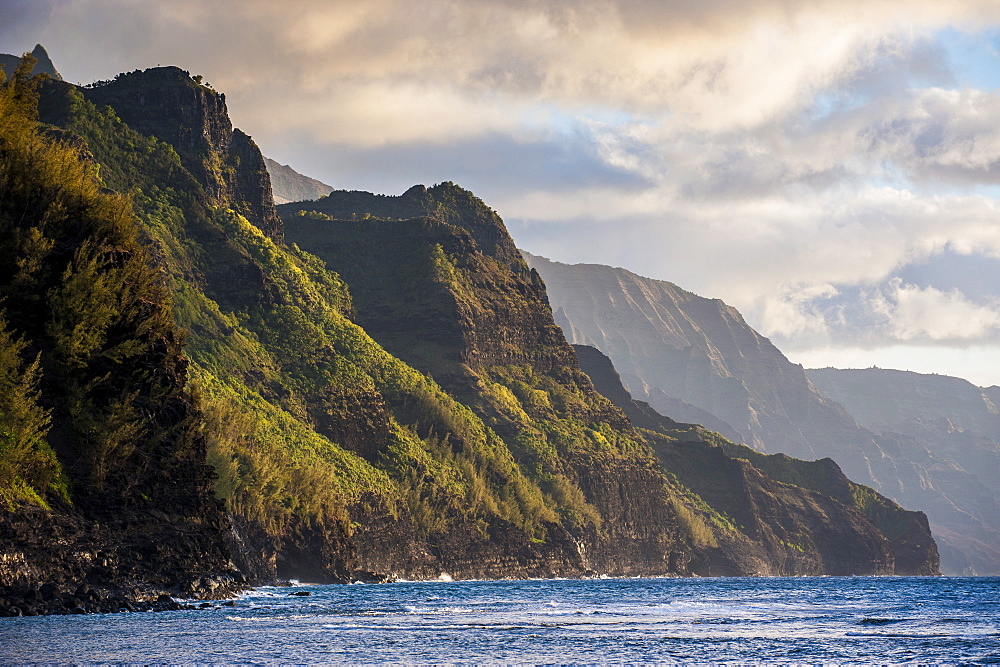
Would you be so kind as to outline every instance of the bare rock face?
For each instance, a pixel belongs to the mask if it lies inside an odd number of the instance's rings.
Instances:
[[[630,392],[662,413],[680,421],[700,423],[764,453],[782,452],[803,459],[833,458],[851,479],[871,487],[906,507],[927,512],[942,547],[943,570],[947,573],[967,572],[967,558],[974,558],[983,573],[1000,571],[984,554],[988,552],[977,536],[981,522],[966,509],[944,511],[954,503],[938,483],[931,482],[930,464],[910,441],[877,434],[859,425],[844,407],[816,389],[800,366],[791,363],[780,351],[746,324],[738,311],[719,300],[702,298],[670,283],[640,277],[626,270],[597,265],[565,265],[525,253],[526,260],[544,278],[551,303],[571,342],[595,346],[611,358]]]
[[[1000,476],[1000,411],[990,390],[977,387],[960,378],[875,368],[843,370],[828,368],[807,370],[810,380],[826,395],[843,404],[858,421],[896,447],[893,454],[916,461],[924,472],[923,502],[942,547],[953,573],[994,573],[1000,571],[1000,495],[996,490],[996,481]]]
[[[159,67],[120,75],[112,81],[102,82],[83,91],[88,100],[99,106],[110,106],[123,121],[140,133],[155,137],[172,145],[180,157],[183,165],[203,187],[210,203],[232,208],[243,215],[272,239],[280,242],[282,238],[281,223],[275,212],[270,179],[262,154],[250,137],[232,126],[226,105],[225,96],[200,83],[200,77],[192,78],[189,73],[175,67]]]
[[[283,165],[274,160],[264,157],[270,177],[275,204],[280,204],[298,201],[317,199],[329,194],[334,188],[322,182],[299,173],[287,165]]]

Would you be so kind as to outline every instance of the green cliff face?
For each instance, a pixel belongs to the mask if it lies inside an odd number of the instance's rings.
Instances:
[[[212,470],[205,464],[206,444],[196,400],[188,384],[188,366],[170,295],[154,263],[128,199],[102,191],[95,178],[97,166],[78,139],[53,131],[41,131],[35,121],[36,101],[31,83],[20,70],[0,91],[0,384],[0,539],[4,555],[0,565],[0,585],[19,587],[46,581],[57,586],[86,582],[98,586],[121,586],[129,582],[162,588],[230,569],[223,541],[228,526],[221,506],[211,495]]]
[[[130,194],[151,248],[174,297],[176,321],[188,331],[188,352],[202,398],[209,459],[220,473],[215,489],[234,517],[235,534],[231,543],[238,565],[258,576],[293,575],[319,580],[341,580],[356,576],[436,576],[443,570],[470,576],[500,576],[521,559],[520,574],[580,571],[579,557],[547,538],[546,526],[556,518],[536,486],[527,481],[496,434],[431,380],[383,350],[351,318],[354,308],[344,282],[313,256],[278,242],[282,231],[266,216],[246,217],[239,212],[261,210],[259,183],[236,171],[222,179],[203,166],[224,160],[233,142],[221,97],[175,71],[147,70],[83,91],[52,85],[43,97],[46,114],[89,145],[107,186]],[[168,113],[142,117],[137,107],[159,108],[168,102],[183,106]],[[122,117],[141,116],[144,135],[134,131]],[[89,99],[116,104],[99,110]],[[181,147],[151,137],[174,137]],[[189,129],[175,127],[180,117]]]
[[[357,192],[336,192],[317,202],[281,206],[288,240],[318,255],[350,284],[358,323],[389,351],[430,376],[475,412],[500,439],[532,486],[538,488],[551,523],[535,539],[569,540],[578,545],[587,568],[622,574],[684,572],[690,555],[679,534],[669,491],[655,461],[620,411],[596,392],[576,363],[575,355],[552,318],[541,279],[524,264],[498,216],[472,194],[446,182],[429,189],[417,185],[399,197],[383,197]]]
[[[623,409],[633,423],[643,431],[666,471],[731,522],[731,529],[716,537],[716,548],[706,550],[697,566],[715,575],[743,572],[798,574],[843,574],[852,573],[926,575],[938,574],[939,556],[924,513],[907,511],[870,488],[850,482],[833,460],[805,461],[781,454],[765,455],[695,425],[678,423],[660,415],[646,403],[631,399],[609,359],[594,347],[575,345],[581,366],[594,381],[597,388]]]
[[[0,488],[4,501],[0,541],[19,554],[0,569],[0,585],[36,585],[48,578],[144,583],[195,594],[203,576],[236,568],[254,580],[294,576],[313,581],[407,577],[497,577],[708,572],[720,542],[753,540],[663,468],[648,432],[637,430],[619,408],[595,390],[549,310],[544,284],[521,258],[498,216],[471,194],[449,183],[392,197],[345,192],[275,215],[263,158],[249,137],[231,127],[222,96],[173,67],[131,73],[86,89],[51,80],[40,87],[40,127],[30,117],[34,103],[12,87],[3,90],[12,113],[3,114],[2,280],[4,320],[0,330]],[[729,558],[732,573],[806,571],[781,563]],[[873,546],[860,557],[839,571],[884,571],[886,555]],[[28,530],[32,520],[51,523],[42,532]],[[817,519],[810,505],[796,522]],[[55,534],[66,549],[48,549]],[[739,474],[762,475],[751,465]]]

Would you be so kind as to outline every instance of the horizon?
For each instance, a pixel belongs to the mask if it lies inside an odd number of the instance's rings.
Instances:
[[[502,215],[519,248],[560,262],[614,265],[733,305],[792,361],[808,367],[886,368],[960,377],[982,387],[1000,384],[1000,86],[1000,8],[986,2],[825,2],[797,5],[761,0],[733,9],[723,1],[669,7],[643,2],[586,2],[572,6],[495,2],[467,5],[435,1],[419,10],[404,2],[303,3],[281,9],[267,2],[154,4],[73,0],[45,3],[14,0],[0,9],[0,51],[19,55],[41,43],[66,81],[85,84],[136,69],[172,64],[202,76],[226,97],[234,125],[252,135],[266,156],[333,187],[399,194],[415,183],[455,182],[474,192]]]

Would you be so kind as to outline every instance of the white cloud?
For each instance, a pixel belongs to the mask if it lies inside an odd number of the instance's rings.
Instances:
[[[67,0],[41,12],[33,2],[11,0],[19,25],[0,22],[0,39],[37,32],[8,50],[23,51],[42,41],[67,79],[84,82],[155,64],[175,64],[204,76],[226,95],[235,124],[252,134],[270,156],[293,165],[317,165],[310,175],[332,183],[408,183],[447,179],[469,185],[507,219],[523,247],[559,259],[617,264],[735,304],[759,328],[793,345],[875,345],[882,341],[984,341],[996,332],[996,304],[973,300],[943,284],[890,283],[906,266],[946,252],[1000,258],[1000,209],[988,188],[1000,185],[1000,91],[954,90],[949,61],[934,36],[943,27],[971,31],[1000,25],[1000,3],[969,0],[677,0],[608,0],[354,1],[177,0],[170,2]]]
[[[903,283],[901,279],[895,278],[889,282],[885,303],[885,314],[889,320],[888,333],[895,339],[901,341],[925,340],[936,341],[950,341],[995,339],[1000,332],[1000,308],[996,305],[979,305],[971,302],[959,291],[954,289],[945,291],[932,287],[921,288],[917,286]]]

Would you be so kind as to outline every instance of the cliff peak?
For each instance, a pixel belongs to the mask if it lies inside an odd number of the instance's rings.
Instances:
[[[36,75],[41,74],[46,74],[55,80],[62,81],[62,77],[56,69],[45,48],[40,44],[36,44],[30,55],[35,58],[36,62],[32,69],[31,73]],[[9,76],[15,71],[21,60],[21,56],[17,56],[12,54],[0,54],[0,69],[4,70],[5,74]]]
[[[108,105],[129,126],[142,134],[155,137],[172,145],[180,157],[183,165],[198,180],[213,205],[234,209],[274,240],[281,241],[284,234],[272,198],[270,177],[260,150],[248,135],[232,127],[224,95],[201,83],[201,78],[173,65],[120,74],[114,80],[98,82],[83,90],[85,97],[99,107]]]
[[[518,252],[500,216],[473,193],[448,180],[427,188],[423,184],[414,185],[400,195],[375,194],[362,191],[335,190],[319,201],[283,205],[282,213],[307,210],[323,214],[334,220],[351,220],[367,216],[387,220],[408,220],[418,218],[429,218],[462,229],[472,237],[481,252],[502,262],[518,273],[528,274],[528,269]]]

